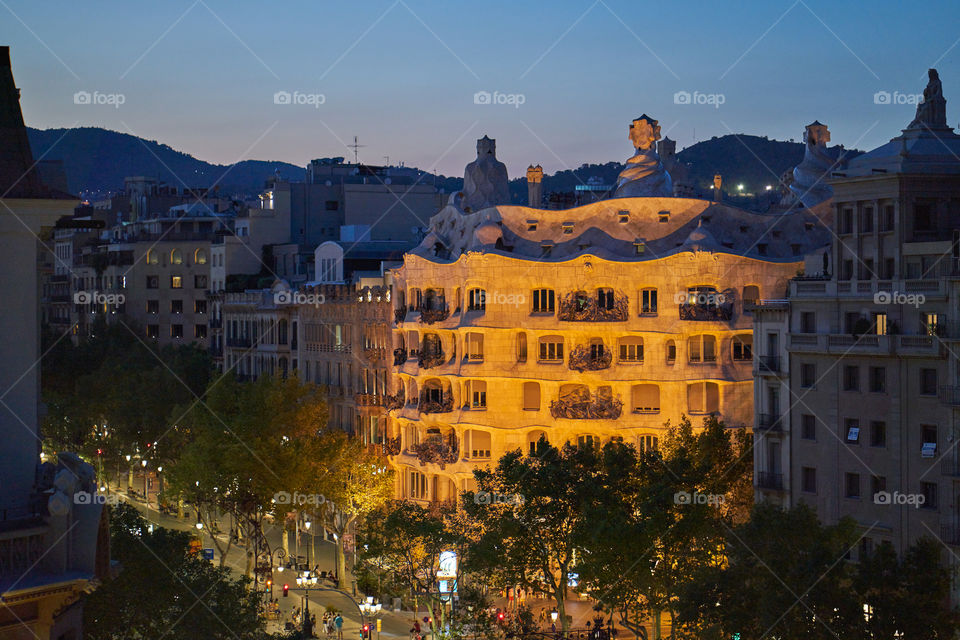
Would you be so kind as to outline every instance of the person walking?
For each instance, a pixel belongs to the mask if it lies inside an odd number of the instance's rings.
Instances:
[[[337,635],[337,640],[343,640],[342,625],[343,627],[343,619],[339,612],[337,612],[334,618],[333,622],[336,629]]]

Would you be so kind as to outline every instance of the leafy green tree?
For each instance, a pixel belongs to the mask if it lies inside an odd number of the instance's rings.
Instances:
[[[112,557],[120,563],[119,572],[87,597],[84,607],[85,638],[89,640],[153,640],[164,637],[203,640],[253,640],[265,637],[261,605],[258,595],[248,590],[246,578],[233,579],[228,572],[188,552],[190,537],[188,533],[156,527],[151,531],[146,520],[132,507],[122,503],[113,509],[111,516]]]

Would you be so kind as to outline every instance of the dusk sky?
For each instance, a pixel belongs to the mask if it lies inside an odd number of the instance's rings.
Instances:
[[[9,44],[27,125],[40,128],[98,126],[153,139],[210,162],[230,163],[243,159],[281,160],[303,165],[316,156],[353,156],[345,146],[359,135],[361,161],[377,164],[389,160],[457,176],[474,156],[475,140],[485,134],[498,139],[498,155],[515,178],[532,162],[550,172],[591,162],[621,161],[632,154],[626,127],[644,112],[660,120],[663,134],[678,141],[678,150],[696,141],[733,132],[800,140],[804,126],[816,118],[830,127],[833,143],[869,150],[892,137],[911,120],[929,67],[939,68],[951,125],[960,121],[960,3],[949,1],[911,5],[896,1],[867,3],[795,1],[644,3],[634,1],[470,2],[399,0],[352,2],[245,2],[214,0],[146,2],[73,2],[0,0],[0,43]],[[74,104],[75,92],[121,96],[122,104]],[[475,93],[486,91],[513,104],[476,104]],[[304,104],[275,104],[277,91],[286,91]],[[684,91],[705,104],[676,104],[675,93]],[[888,92],[891,105],[875,100],[876,92]]]

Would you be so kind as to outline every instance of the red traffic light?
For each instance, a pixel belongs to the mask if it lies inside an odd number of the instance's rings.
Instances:
[[[97,455],[100,456],[103,454],[103,450],[99,448],[97,450]]]
[[[290,584],[284,584],[283,587],[283,597],[288,597],[289,585]]]
[[[504,621],[504,614],[503,612],[499,612],[498,615],[498,619],[502,621],[503,619]]]
[[[369,630],[369,625],[366,625],[366,623],[363,627],[363,632],[366,634]]]

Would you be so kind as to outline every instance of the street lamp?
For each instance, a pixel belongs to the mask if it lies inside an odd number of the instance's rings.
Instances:
[[[141,461],[141,465],[143,469],[144,503],[149,506],[148,482],[146,468],[147,464],[147,460],[145,459]]]
[[[361,602],[358,606],[360,609],[362,614],[366,614],[368,618],[376,618],[380,613],[382,608],[382,604],[373,602],[374,598],[372,596],[368,596],[365,601]],[[380,637],[380,632],[378,627],[377,634],[378,640]],[[361,625],[363,625],[363,620],[361,620]]]

